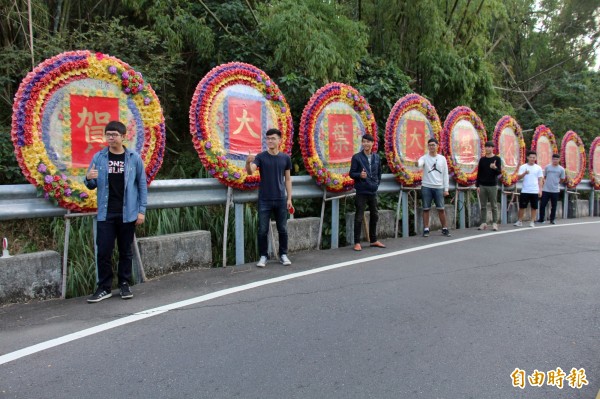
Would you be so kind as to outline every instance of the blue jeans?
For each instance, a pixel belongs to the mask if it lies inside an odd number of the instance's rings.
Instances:
[[[427,211],[430,209],[432,201],[435,201],[436,209],[444,209],[444,205],[443,190],[442,188],[433,188],[422,186],[421,190],[423,202],[423,210]]]
[[[271,213],[275,214],[274,215],[279,237],[279,256],[287,254],[288,248],[287,218],[288,212],[286,199],[278,200],[264,200],[258,199],[258,216],[259,220],[258,239],[259,250],[260,256],[268,257],[268,240],[269,224]]]

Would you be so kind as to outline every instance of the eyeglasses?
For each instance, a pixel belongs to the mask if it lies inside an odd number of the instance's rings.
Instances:
[[[120,136],[122,136],[118,133],[105,133],[105,136],[108,138],[116,138]]]

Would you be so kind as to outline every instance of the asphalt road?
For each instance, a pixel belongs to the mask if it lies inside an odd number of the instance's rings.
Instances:
[[[0,361],[13,351],[108,322],[114,322],[147,309],[240,286],[242,291],[174,306],[135,321],[0,364],[0,398],[345,398],[595,398],[600,388],[600,223],[596,217],[583,224],[502,230],[501,234],[454,230],[452,239],[434,235],[387,241],[387,250],[367,249],[358,255],[349,248],[293,255],[294,265],[287,268],[272,262],[263,271],[250,265],[219,270],[206,270],[176,274],[134,287],[135,298],[129,302],[114,298],[89,306],[83,298],[0,307]],[[563,389],[551,386],[517,388],[512,385],[511,373],[518,367],[529,376],[536,370],[547,372],[559,367],[568,375],[572,368],[584,369],[588,384],[574,390],[565,378]],[[281,282],[263,280],[286,276]],[[325,271],[318,267],[339,264]]]

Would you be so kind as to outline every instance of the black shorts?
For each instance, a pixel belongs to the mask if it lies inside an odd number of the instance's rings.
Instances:
[[[530,193],[521,193],[519,197],[519,208],[522,209],[526,209],[528,205],[529,204],[530,204],[532,209],[537,210],[538,208],[538,201],[539,197],[537,193],[536,194]]]

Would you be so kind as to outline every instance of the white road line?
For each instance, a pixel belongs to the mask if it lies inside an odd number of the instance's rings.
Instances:
[[[524,227],[520,229],[507,230],[487,233],[444,241],[392,252],[330,265],[247,284],[222,290],[162,306],[138,312],[132,315],[50,340],[0,356],[0,365],[73,341],[121,326],[178,309],[228,295],[280,282],[314,274],[345,267],[400,255],[448,245],[452,245],[461,242],[479,239],[495,235],[516,233],[532,230]],[[569,227],[575,225],[598,224],[600,221],[574,223],[536,227],[536,229]]]

